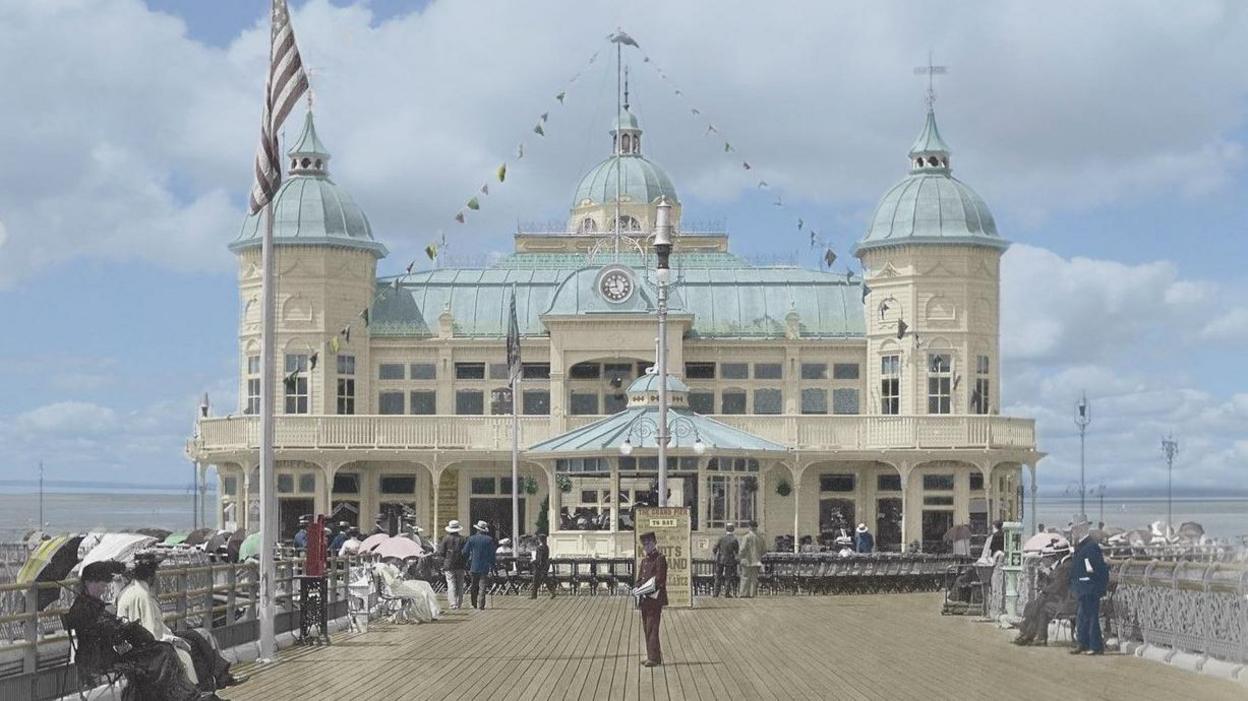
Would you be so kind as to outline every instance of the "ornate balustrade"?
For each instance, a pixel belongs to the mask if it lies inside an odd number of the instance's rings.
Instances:
[[[769,440],[805,450],[848,450],[1002,448],[1034,449],[1035,441],[1034,420],[993,416],[887,416],[717,415],[710,417]],[[279,416],[276,423],[275,446],[288,449],[454,449],[504,451],[510,448],[511,416],[428,416],[328,415],[324,416]],[[199,423],[199,435],[187,448],[193,456],[209,457],[215,453],[257,448],[259,440],[258,416],[203,418]],[[520,444],[527,446],[556,435],[559,421],[546,416],[524,416],[520,418]],[[605,417],[599,416],[570,416],[562,419],[563,430],[571,430]]]

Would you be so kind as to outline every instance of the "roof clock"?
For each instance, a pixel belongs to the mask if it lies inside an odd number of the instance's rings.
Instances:
[[[596,287],[598,293],[603,299],[612,304],[622,304],[631,299],[636,289],[636,281],[632,269],[621,265],[612,265],[603,268],[597,276]]]

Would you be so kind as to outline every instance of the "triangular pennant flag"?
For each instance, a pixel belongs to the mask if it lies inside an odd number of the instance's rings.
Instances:
[[[608,37],[611,42],[639,48],[639,44],[628,34],[622,31],[617,31]]]
[[[478,199],[474,196],[466,203],[466,207],[471,210],[475,211],[480,209],[480,205]]]
[[[715,133],[719,132],[713,124],[709,124],[707,128],[707,134]]]
[[[776,199],[773,203],[774,206],[779,207],[783,207],[783,202],[781,197],[779,196],[778,195]]]
[[[879,312],[880,314],[880,319],[883,320],[886,311],[887,311],[891,308],[887,301],[881,303]]]
[[[813,229],[810,232],[810,247],[813,248],[816,246],[816,233]]]
[[[401,278],[397,277],[392,281],[392,288],[397,291],[400,287],[401,282]]]
[[[749,170],[751,169],[751,165],[747,162],[743,162],[743,166],[745,170]]]
[[[825,252],[824,257],[824,261],[827,267],[831,268],[837,258],[836,254],[831,248],[827,248]]]
[[[675,95],[680,96],[683,94],[681,90],[680,89],[676,89],[675,91]]]
[[[524,143],[519,143],[517,150],[517,159],[522,159],[524,156]]]
[[[804,220],[800,217],[797,221],[797,228],[800,232],[803,229],[804,225]]]
[[[405,274],[409,276],[411,275],[413,269],[416,262],[414,259],[413,261],[409,262],[405,269]]]
[[[957,390],[961,380],[961,374],[955,376],[952,385],[953,390]]]
[[[545,133],[540,122],[534,127],[533,132],[544,137]]]
[[[311,370],[315,370],[319,359],[319,352],[313,352],[309,358],[310,368]]]
[[[485,195],[489,195],[489,190],[488,183],[484,184],[481,189],[481,193]]]
[[[848,270],[846,272],[846,283],[848,284],[852,284],[853,276],[852,271]]]
[[[867,300],[867,298],[871,291],[864,281],[861,286],[862,290],[862,303],[865,304]]]
[[[644,56],[643,59],[643,63],[649,63],[651,59],[647,56]]]
[[[897,334],[896,336],[898,340],[901,340],[904,336],[908,328],[908,326],[905,321],[899,318],[897,328]]]
[[[435,260],[437,256],[438,252],[438,248],[437,244],[433,244],[431,243],[425,247],[425,253],[427,257],[431,260]]]
[[[298,370],[295,370],[285,376],[283,382],[286,390],[293,393],[296,389],[297,385],[297,380]]]
[[[566,91],[560,91],[556,96],[556,100],[562,105],[566,96]]]
[[[543,122],[547,122],[548,120],[548,112],[545,112],[540,115],[540,121]]]
[[[730,143],[726,142],[724,144],[724,152],[730,152],[734,149],[733,148]]]
[[[692,108],[691,110],[691,114],[695,116],[697,116],[701,114],[700,110],[696,108]]]
[[[365,327],[368,328],[371,322],[369,309],[365,307],[362,311],[360,316],[362,317]]]
[[[456,214],[454,218],[458,223],[463,224],[465,221],[465,216],[462,210]]]
[[[496,173],[497,178],[500,183],[504,182],[506,177],[507,169],[506,163],[503,163],[498,166]]]
[[[349,324],[344,327],[340,333],[348,344],[350,341],[350,336],[351,328]]]
[[[765,189],[769,187],[769,184],[764,180],[760,180],[757,186],[761,189]]]
[[[340,342],[337,335],[331,337],[329,345],[332,351],[337,354],[341,347]]]

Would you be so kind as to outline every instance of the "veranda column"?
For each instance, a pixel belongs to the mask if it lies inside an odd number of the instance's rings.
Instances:
[[[1030,476],[1029,497],[1030,495],[1029,517],[1030,533],[1034,535],[1037,531],[1036,494],[1037,485],[1036,478],[1036,463],[1034,461],[1026,463]]]
[[[805,468],[795,461],[793,472],[794,521],[793,534],[793,553],[799,552],[800,530],[800,512],[801,496],[802,492],[801,487],[801,479]]]
[[[902,503],[901,512],[901,552],[905,553],[909,551],[910,536],[909,529],[912,520],[907,516],[910,508],[909,484],[912,466],[909,462],[899,462],[896,466],[900,476],[901,496]]]

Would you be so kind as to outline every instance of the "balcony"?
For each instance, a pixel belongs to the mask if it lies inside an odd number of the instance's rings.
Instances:
[[[870,451],[892,449],[1035,449],[1035,432],[1033,419],[970,415],[921,416],[759,415],[717,415],[710,417],[769,440],[803,450]],[[328,415],[322,416],[277,416],[274,445],[279,449],[440,449],[490,451],[510,451],[511,423],[510,416],[429,416]],[[188,454],[209,461],[214,455],[256,449],[259,444],[259,420],[256,416],[203,418],[199,423],[199,438],[188,443]],[[552,430],[552,418],[545,416],[522,416],[519,421],[521,447],[527,446],[604,417],[598,416],[568,416],[561,431]]]

